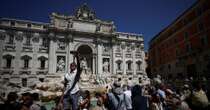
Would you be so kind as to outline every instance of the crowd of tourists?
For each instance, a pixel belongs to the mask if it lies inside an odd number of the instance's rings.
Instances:
[[[54,99],[56,105],[50,109],[53,110],[210,110],[209,105],[208,97],[210,92],[205,88],[205,86],[198,82],[194,84],[190,85],[185,84],[180,88],[171,87],[166,84],[157,82],[149,85],[145,85],[135,84],[136,85],[124,84],[121,79],[121,77],[111,85],[111,89],[105,88],[101,88],[96,91],[90,91],[86,90],[84,91],[80,90],[74,100],[78,97],[78,101],[72,102],[73,101],[70,96],[69,105],[64,102],[65,96],[58,97]],[[14,92],[12,92],[7,95],[7,98],[1,106],[0,105],[1,110],[48,110],[45,106],[41,101],[38,93],[27,93],[29,92],[24,93],[19,96]],[[76,105],[72,105],[73,102]]]

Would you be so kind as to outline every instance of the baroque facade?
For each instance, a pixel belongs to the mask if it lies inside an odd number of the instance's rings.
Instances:
[[[43,23],[24,20],[1,18],[0,21],[0,65],[1,81],[7,81],[17,84],[17,85],[27,87],[33,84],[37,81],[43,81],[50,78],[55,80],[60,78],[65,73],[69,72],[69,66],[74,60],[73,56],[69,51],[78,51],[81,57],[83,57],[85,69],[88,73],[103,76],[110,76],[123,75],[137,78],[136,76],[140,77],[145,74],[144,49],[144,41],[142,35],[136,34],[117,32],[114,23],[111,21],[104,21],[96,18],[94,12],[87,7],[87,5],[83,5],[75,11],[75,15],[69,16],[53,13],[50,16],[50,23]]]

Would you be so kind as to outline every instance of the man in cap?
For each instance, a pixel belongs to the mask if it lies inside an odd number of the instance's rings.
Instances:
[[[75,54],[74,54],[76,58],[77,64],[74,62],[70,64],[70,72],[65,74],[64,78],[65,80],[65,84],[64,82],[65,86],[64,97],[63,102],[64,106],[64,110],[70,110],[70,104],[72,109],[73,110],[78,110],[78,106],[79,94],[79,85],[77,83],[80,77],[81,72],[79,59],[78,57],[78,53],[77,53]]]

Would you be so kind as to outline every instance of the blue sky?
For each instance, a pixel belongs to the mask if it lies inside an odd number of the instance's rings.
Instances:
[[[110,20],[114,21],[117,28],[117,31],[134,33],[143,34],[145,41],[145,49],[148,50],[148,43],[150,39],[167,26],[196,1],[197,0],[1,0],[0,5],[0,17],[13,18],[26,20],[30,20],[44,22],[49,22],[49,15],[53,12],[57,12],[63,14],[70,15],[74,14],[74,10],[82,4],[86,2],[90,8],[92,8],[96,13],[97,18],[105,20]]]

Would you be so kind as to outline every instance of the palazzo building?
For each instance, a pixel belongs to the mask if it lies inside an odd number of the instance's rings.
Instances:
[[[196,78],[203,77],[210,78],[210,0],[197,0],[193,5],[177,18],[168,26],[154,37],[150,42],[149,47],[149,65],[150,69],[153,74],[160,74],[166,78],[175,78],[177,77],[181,79],[185,77],[192,77]]]
[[[0,77],[2,82],[12,82],[22,87],[27,87],[37,81],[43,81],[48,78],[57,80],[66,73],[69,72],[70,63],[72,63],[74,59],[70,51],[78,51],[85,62],[85,69],[88,74],[93,74],[103,76],[114,76],[118,75],[135,78],[138,78],[145,74],[144,47],[144,40],[142,34],[136,34],[120,32],[116,32],[116,27],[112,21],[106,21],[98,19],[93,11],[84,4],[75,11],[75,14],[71,16],[67,15],[63,15],[56,13],[50,14],[50,23],[44,23],[25,20],[21,20],[4,18],[0,18]]]

